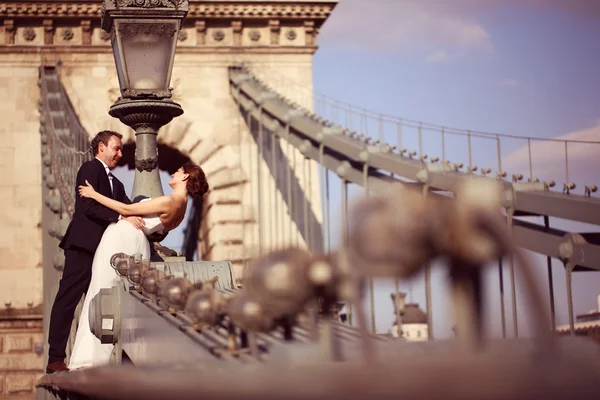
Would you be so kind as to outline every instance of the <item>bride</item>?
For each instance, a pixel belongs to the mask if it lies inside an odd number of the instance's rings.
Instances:
[[[110,264],[110,257],[116,253],[122,252],[131,255],[140,253],[144,259],[150,258],[150,245],[145,236],[155,232],[167,232],[174,229],[182,222],[187,208],[188,196],[202,195],[208,191],[208,185],[203,169],[193,164],[187,163],[171,176],[169,184],[173,189],[172,194],[152,199],[146,199],[138,203],[125,204],[98,193],[86,180],[86,186],[79,186],[79,194],[83,197],[91,198],[124,216],[144,216],[145,226],[142,232],[123,219],[107,228],[95,253],[92,268],[92,278],[84,302],[80,318],[75,342],[69,362],[69,369],[74,370],[108,363],[114,346],[110,344],[101,344],[99,339],[92,334],[89,326],[88,317],[90,301],[102,288],[111,288],[118,280],[118,276]]]

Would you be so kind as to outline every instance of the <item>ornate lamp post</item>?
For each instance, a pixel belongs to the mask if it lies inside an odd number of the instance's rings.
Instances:
[[[102,11],[102,29],[110,34],[111,40],[121,92],[121,97],[111,106],[109,114],[134,129],[136,134],[135,173],[132,200],[137,201],[145,197],[157,197],[163,195],[158,168],[157,133],[159,128],[167,124],[174,118],[182,114],[183,110],[180,105],[170,100],[172,90],[169,86],[176,48],[178,33],[188,10],[188,0],[104,0]]]

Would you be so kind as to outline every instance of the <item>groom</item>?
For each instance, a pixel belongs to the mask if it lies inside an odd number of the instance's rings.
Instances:
[[[64,362],[66,355],[66,347],[76,307],[82,296],[87,290],[90,283],[94,254],[108,225],[122,219],[117,213],[91,199],[78,196],[76,191],[75,212],[62,241],[58,246],[64,250],[66,258],[63,274],[51,312],[48,341],[49,345],[49,355],[46,373],[51,373],[69,370]],[[112,131],[100,131],[92,141],[91,148],[96,158],[86,162],[80,167],[76,179],[75,190],[87,180],[99,193],[130,205],[131,202],[125,193],[124,186],[110,171],[115,168],[122,155],[122,135]],[[143,229],[144,223],[142,217],[127,217],[126,220],[139,229]]]

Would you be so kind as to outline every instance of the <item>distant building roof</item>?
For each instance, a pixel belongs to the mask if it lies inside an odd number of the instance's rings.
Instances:
[[[427,316],[425,312],[419,308],[418,303],[407,303],[404,309],[404,313],[402,316],[402,324],[427,324]]]
[[[600,311],[593,310],[585,314],[577,315],[576,318],[577,322],[587,322],[596,321],[600,322]]]

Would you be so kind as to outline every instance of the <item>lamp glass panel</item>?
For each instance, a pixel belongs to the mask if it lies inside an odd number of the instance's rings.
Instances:
[[[132,89],[139,92],[148,93],[167,90],[169,85],[171,65],[176,44],[179,21],[155,21],[139,22],[119,21],[119,38],[124,69],[126,75],[124,80],[127,84],[127,89]],[[117,60],[116,51],[114,60]]]
[[[118,37],[113,37],[112,43],[112,47],[117,73],[119,84],[121,89],[127,88],[127,76],[125,66],[123,63],[123,60],[121,56],[121,50],[120,41]]]

